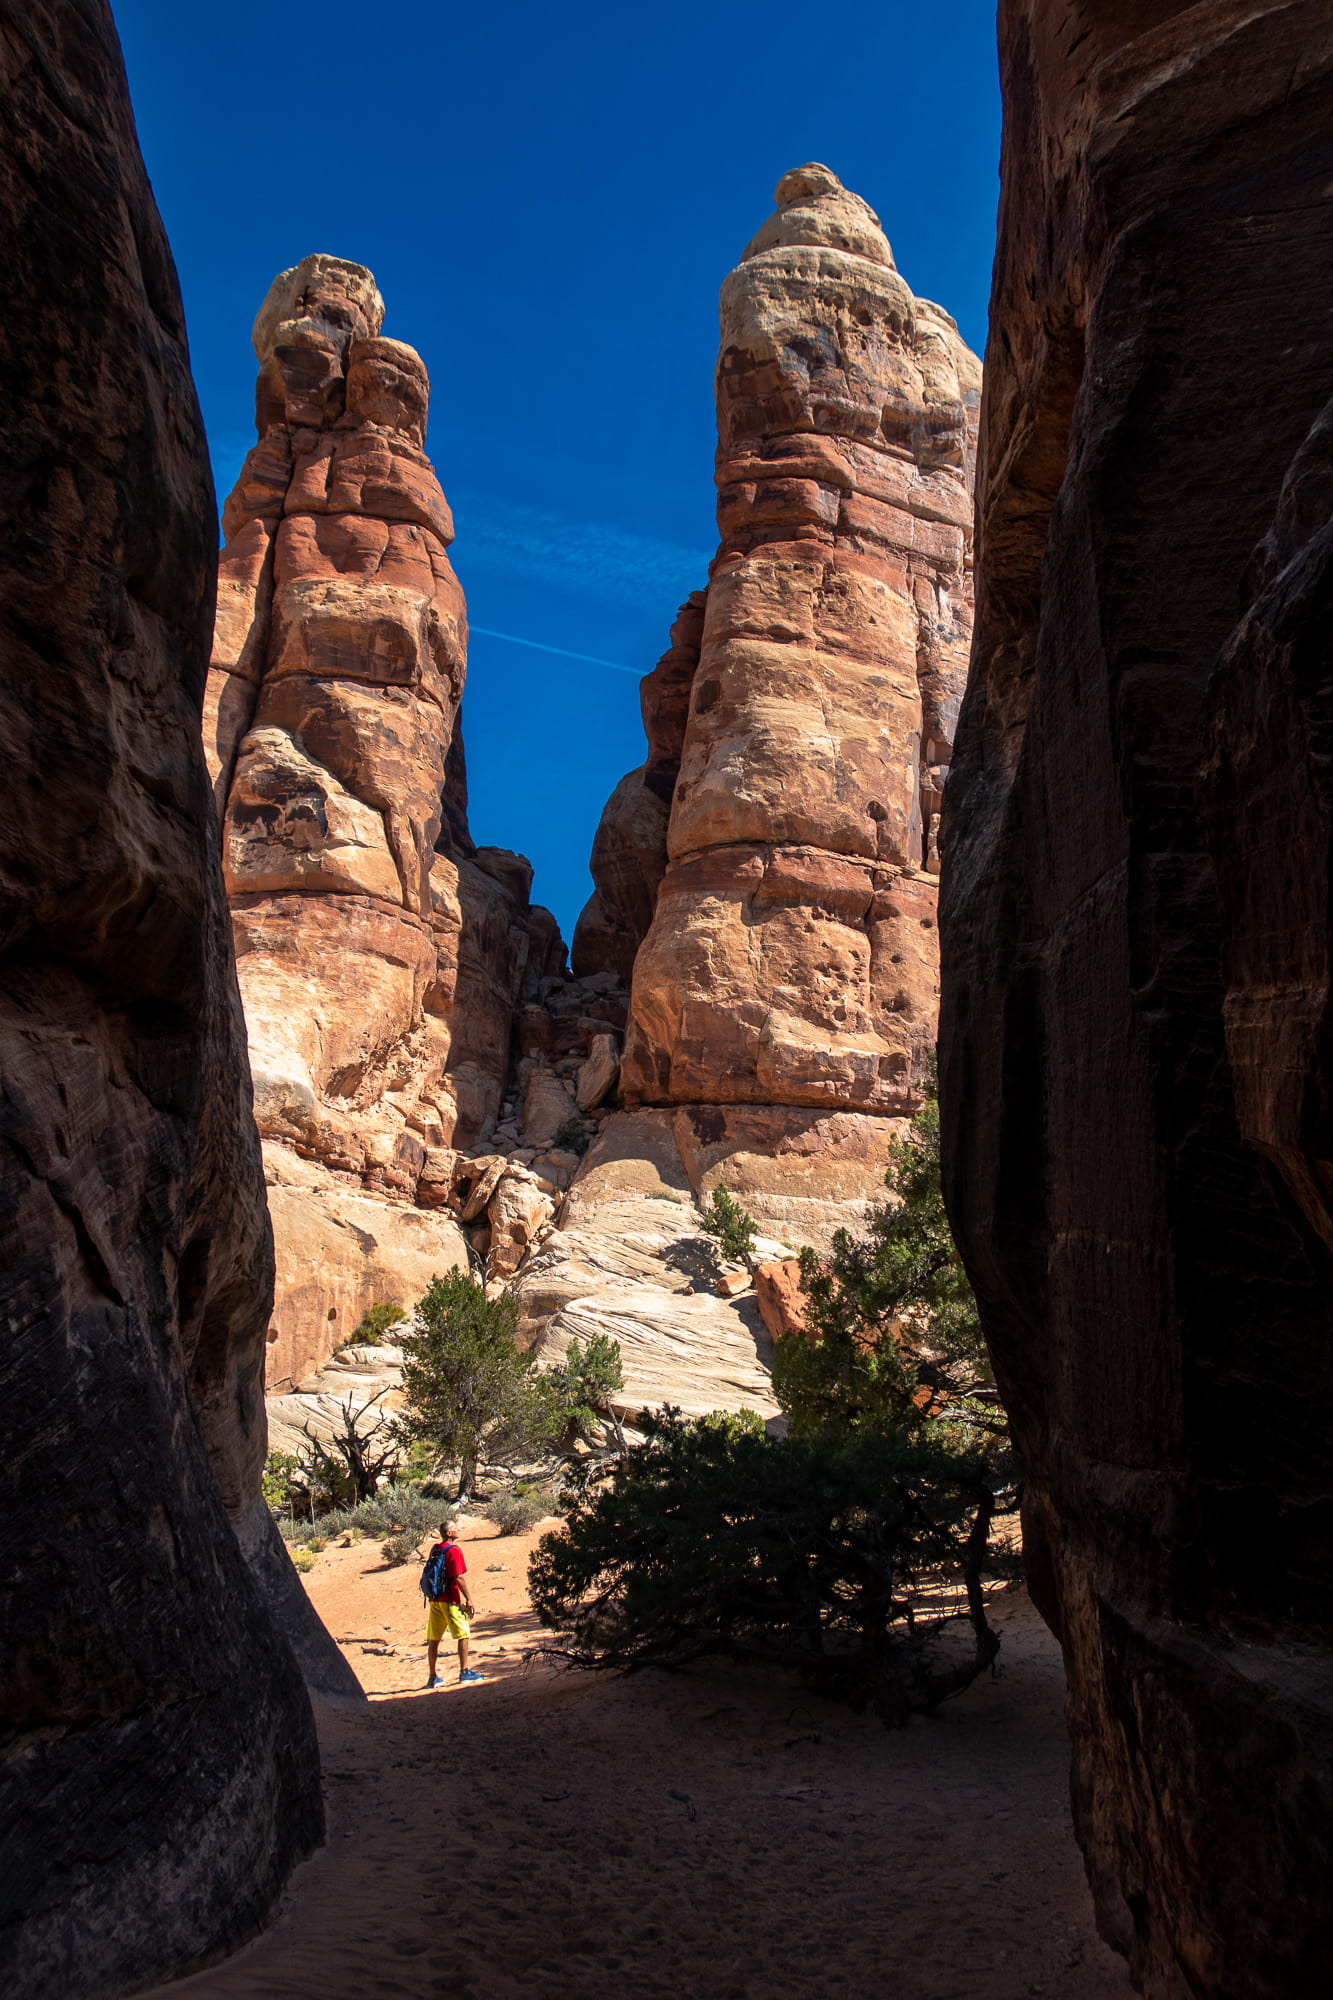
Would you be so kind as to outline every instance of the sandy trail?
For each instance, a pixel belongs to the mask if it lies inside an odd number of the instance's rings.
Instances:
[[[330,1829],[328,1847],[296,1875],[277,1923],[235,1959],[159,1992],[273,2000],[372,2000],[372,1996],[446,1996],[458,2000],[900,2000],[1131,2000],[1124,1966],[1097,1938],[1068,1814],[1059,1652],[1020,1590],[996,1599],[1004,1674],[901,1733],[745,1671],[722,1667],[614,1680],[523,1669],[520,1652],[537,1635],[524,1584],[532,1536],[498,1539],[480,1522],[463,1535],[478,1610],[474,1663],[489,1676],[483,1686],[426,1694],[416,1566],[387,1571],[373,1542],[325,1553],[307,1579],[311,1596],[373,1696],[365,1712],[326,1710],[320,1717]]]

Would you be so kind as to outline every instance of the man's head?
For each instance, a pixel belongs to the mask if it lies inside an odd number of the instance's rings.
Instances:
[[[457,1540],[458,1534],[458,1523],[453,1520],[447,1520],[439,1524],[439,1532],[442,1540],[448,1542]]]

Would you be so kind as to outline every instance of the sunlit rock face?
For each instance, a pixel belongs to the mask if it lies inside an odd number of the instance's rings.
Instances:
[[[1068,1660],[1076,1816],[1102,1925],[1153,2000],[1220,1995],[1272,2000],[1324,1990],[1333,1948],[1333,1823],[1330,1242],[1330,626],[1333,219],[1333,23],[1318,5],[1135,8],[1002,0],[1000,20],[1005,116],[1000,222],[978,483],[978,631],[944,816],[942,1067],[948,1194],[1025,1465],[1028,1574]]]
[[[317,1367],[378,1298],[416,1299],[433,1272],[467,1265],[468,1246],[455,1216],[417,1198],[423,1184],[447,1184],[453,1146],[471,1144],[496,1117],[506,1083],[514,1009],[530,983],[564,962],[553,919],[528,903],[532,869],[519,857],[471,843],[457,714],[466,671],[466,606],[446,553],[454,533],[449,507],[423,448],[430,395],[425,367],[413,348],[381,335],[384,306],[369,270],[318,254],[276,278],[255,322],[258,439],[228,501],[204,737],[222,819],[223,856],[253,1068],[256,1119],[264,1138],[277,1250],[277,1290],[269,1337],[269,1382],[287,1388]]]
[[[612,798],[593,859],[597,892],[576,933],[576,963],[633,961],[633,998],[621,1081],[627,1106],[680,1107],[714,1173],[747,1191],[758,1214],[816,1236],[829,1219],[816,1205],[877,1191],[894,1122],[914,1111],[936,1027],[938,814],[971,631],[971,479],[980,369],[945,312],[911,295],[872,211],[821,165],[807,165],[783,177],[772,215],[723,285],[717,378],[719,548],[708,589],[683,607],[670,650],[643,687],[649,758]]]
[[[265,1921],[291,1869],[320,1839],[322,1813],[313,1721],[284,1624],[317,1680],[347,1673],[309,1610],[260,1495],[265,1436],[261,1371],[273,1266],[228,925],[198,733],[216,550],[213,499],[174,269],[142,164],[110,10],[30,0],[0,27],[0,216],[8,255],[0,350],[0,675],[6,774],[0,810],[0,1073],[0,1293],[0,1619],[0,1988],[10,1995],[123,1995],[239,1945]]]

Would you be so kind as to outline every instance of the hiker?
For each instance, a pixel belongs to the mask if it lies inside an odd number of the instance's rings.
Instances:
[[[458,1641],[459,1685],[475,1685],[486,1677],[468,1668],[470,1623],[476,1611],[464,1578],[467,1565],[457,1542],[458,1523],[448,1520],[439,1526],[441,1541],[432,1547],[422,1576],[421,1587],[428,1606],[426,1634],[428,1667],[427,1689],[437,1689],[445,1683],[437,1671],[438,1647],[445,1634]]]

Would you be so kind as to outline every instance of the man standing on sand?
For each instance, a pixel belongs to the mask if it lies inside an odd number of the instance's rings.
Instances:
[[[471,1617],[475,1616],[475,1608],[465,1580],[466,1562],[457,1542],[458,1526],[453,1520],[440,1524],[441,1541],[432,1547],[425,1574],[434,1585],[434,1595],[427,1598],[428,1608],[426,1634],[428,1666],[427,1689],[437,1689],[445,1683],[437,1671],[439,1644],[446,1635],[457,1640],[459,1661],[459,1685],[469,1685],[481,1683],[485,1677],[468,1669]]]

